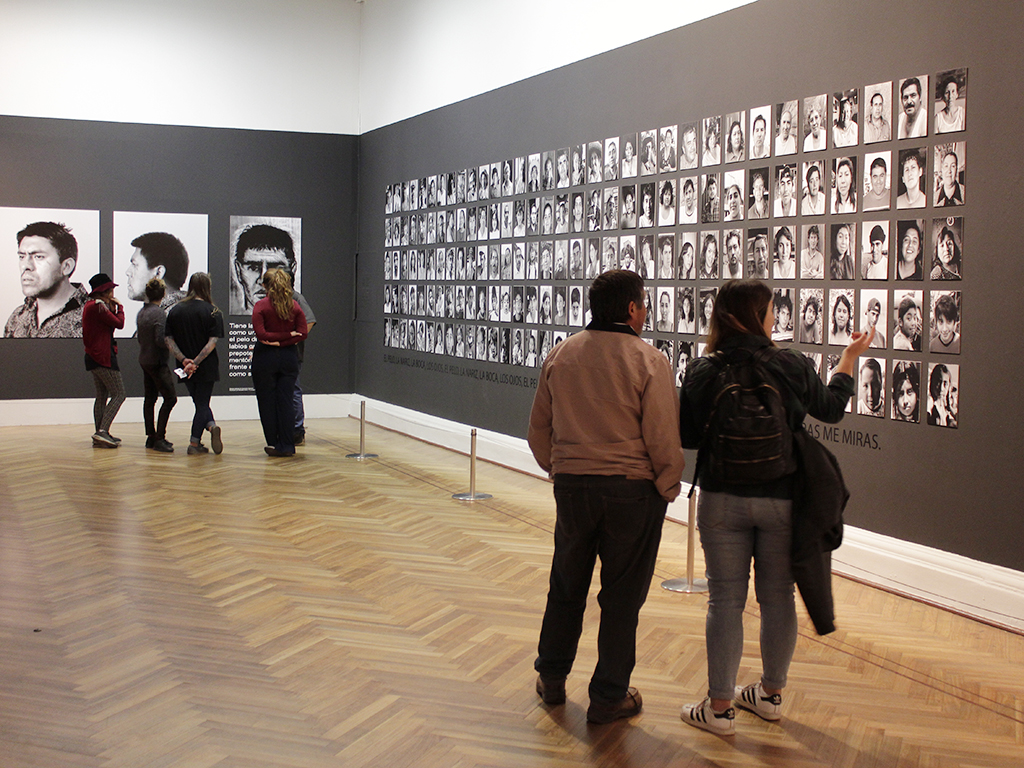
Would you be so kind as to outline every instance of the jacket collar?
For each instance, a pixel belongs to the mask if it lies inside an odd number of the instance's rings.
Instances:
[[[586,326],[586,330],[591,331],[600,331],[622,333],[639,336],[630,326],[624,323],[609,323],[593,320]]]

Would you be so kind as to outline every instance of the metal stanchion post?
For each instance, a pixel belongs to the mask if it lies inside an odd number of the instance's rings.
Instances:
[[[457,500],[470,501],[493,498],[491,494],[477,494],[475,490],[476,482],[476,452],[477,430],[472,428],[471,434],[470,469],[470,489],[469,493],[463,493],[453,494],[452,498]]]
[[[696,532],[696,494],[688,498],[688,534],[687,549],[686,578],[669,579],[662,582],[661,587],[669,591],[684,593],[702,593],[708,590],[707,581],[703,579],[694,579],[694,563]]]
[[[358,453],[347,454],[345,458],[360,460],[379,457],[377,454],[369,453],[365,453],[365,430],[366,404],[365,400],[361,401],[360,422],[360,444]]]

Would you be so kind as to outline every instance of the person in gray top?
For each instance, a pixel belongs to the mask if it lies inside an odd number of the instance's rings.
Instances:
[[[297,375],[294,390],[294,404],[295,418],[294,445],[303,445],[305,436],[304,421],[304,413],[301,384]],[[293,296],[305,315],[307,323],[307,329],[311,330],[316,322],[315,316],[306,299],[297,291],[293,289]],[[304,357],[304,351],[305,339],[297,343],[298,362],[300,375]],[[294,284],[294,275],[292,277]]]
[[[139,363],[144,375],[144,390],[143,413],[147,437],[146,448],[161,452],[173,452],[173,445],[166,440],[166,428],[170,413],[177,401],[174,383],[167,365],[168,349],[165,338],[166,311],[160,306],[166,295],[165,283],[160,277],[153,277],[145,285],[146,303],[137,315],[137,336],[139,343]],[[155,404],[159,394],[163,399],[158,416],[154,424]]]

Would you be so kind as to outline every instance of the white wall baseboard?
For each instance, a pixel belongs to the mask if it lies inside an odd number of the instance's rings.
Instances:
[[[833,568],[836,573],[1008,629],[1024,633],[1024,573],[846,525],[843,546],[833,554]],[[467,455],[470,450],[470,432],[474,427],[355,394],[349,395],[305,395],[304,401],[307,418],[359,417],[361,401],[366,401],[366,421]],[[0,426],[70,424],[92,424],[92,398],[0,401]],[[538,477],[544,477],[524,440],[477,427],[477,457]],[[219,421],[258,419],[255,397],[216,396],[211,403]],[[117,419],[124,423],[141,422],[141,398],[128,398]],[[686,525],[687,509],[685,491],[669,508],[669,518]],[[191,421],[192,408],[186,399],[172,414],[172,422]],[[373,452],[372,441],[365,447]]]

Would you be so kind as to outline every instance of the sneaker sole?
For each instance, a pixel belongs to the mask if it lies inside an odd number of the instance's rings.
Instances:
[[[719,729],[712,726],[706,722],[693,716],[695,712],[699,711],[700,705],[688,705],[680,712],[680,717],[683,722],[689,725],[716,735],[725,736],[731,736],[735,735],[735,725],[734,720],[729,719],[730,727],[726,729]]]

